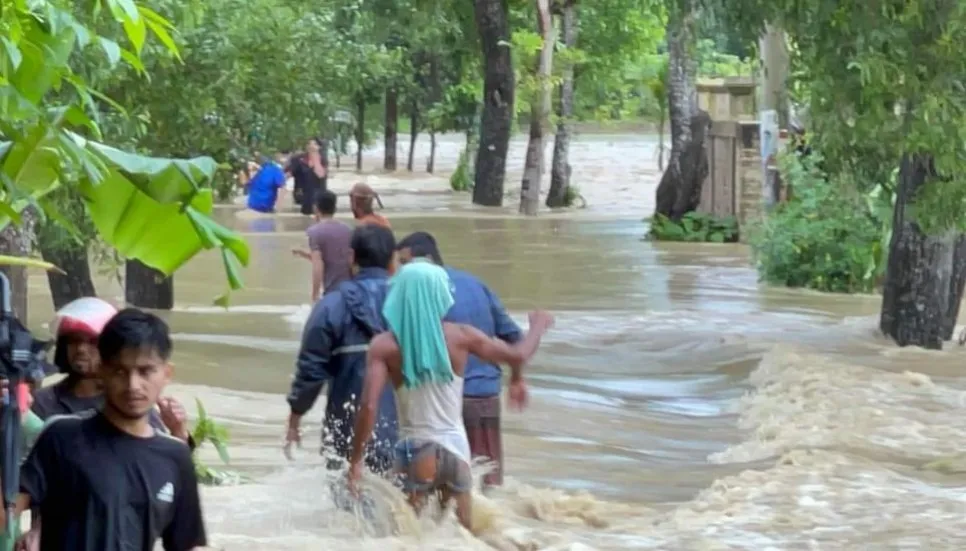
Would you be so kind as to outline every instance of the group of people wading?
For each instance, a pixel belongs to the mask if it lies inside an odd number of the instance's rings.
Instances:
[[[312,262],[314,306],[304,328],[294,381],[287,398],[290,408],[284,451],[301,442],[301,420],[327,386],[322,448],[332,470],[347,467],[349,488],[358,496],[364,468],[395,480],[418,511],[433,494],[445,504],[453,499],[460,522],[470,528],[473,457],[486,457],[497,465],[484,479],[484,487],[502,484],[503,456],[500,422],[501,365],[510,366],[509,400],[520,409],[528,402],[522,368],[534,354],[554,319],[544,311],[531,312],[526,334],[508,316],[496,295],[474,276],[444,264],[434,237],[417,231],[397,243],[388,221],[371,209],[376,193],[359,183],[350,192],[355,228],[335,219],[337,197],[327,189],[318,190],[312,203],[316,222],[307,231],[309,249],[294,251]],[[160,538],[165,551],[187,551],[206,547],[207,540],[185,411],[179,401],[161,394],[172,376],[170,329],[158,316],[132,308],[120,310],[97,298],[81,298],[59,310],[55,323],[56,347],[52,369],[67,375],[59,383],[35,389],[3,389],[22,396],[23,428],[30,450],[21,468],[21,490],[15,513],[31,512],[31,529],[21,535],[19,528],[0,537],[1,550],[90,551],[152,550]]]
[[[360,224],[349,235],[349,254],[342,259],[352,265],[352,277],[325,287],[322,297],[314,306],[304,328],[295,377],[287,400],[291,409],[286,436],[286,449],[301,442],[301,418],[311,409],[324,386],[328,387],[321,448],[335,458],[329,468],[339,468],[348,461],[350,488],[356,490],[364,468],[397,479],[415,508],[421,509],[429,495],[437,493],[444,504],[454,497],[459,520],[469,529],[471,508],[471,460],[482,456],[496,462],[495,470],[486,476],[483,484],[491,486],[502,483],[503,457],[500,418],[501,364],[511,367],[509,394],[511,404],[521,409],[527,402],[527,389],[521,369],[537,350],[541,338],[554,321],[545,311],[531,312],[526,334],[510,319],[497,297],[475,276],[445,265],[435,240],[429,233],[417,232],[396,243],[393,233],[385,224]],[[318,230],[309,229],[310,243],[329,243],[312,237]],[[324,218],[319,224],[340,224]],[[326,250],[312,253],[326,258]]]

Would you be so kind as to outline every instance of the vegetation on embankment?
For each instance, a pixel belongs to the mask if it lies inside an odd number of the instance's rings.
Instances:
[[[648,235],[651,239],[663,241],[722,243],[730,243],[737,242],[739,237],[738,220],[734,216],[716,217],[710,214],[695,211],[684,214],[679,221],[672,220],[661,214],[655,214],[650,220],[650,230]]]
[[[790,200],[780,204],[749,228],[749,240],[760,278],[767,283],[795,287],[804,287],[827,292],[873,292],[880,286],[884,275],[891,232],[894,195],[890,186],[876,186],[869,192],[861,192],[854,183],[842,178],[832,179],[818,167],[823,163],[818,154],[805,157],[792,153],[782,157],[780,162],[783,181],[792,189]]]
[[[226,466],[230,464],[230,459],[227,447],[229,436],[226,428],[209,417],[203,403],[196,398],[196,405],[198,417],[191,435],[196,447],[192,456],[194,461],[196,474],[200,483],[206,485],[222,485],[238,483],[244,480],[242,476],[233,471],[210,467],[198,457],[198,450],[206,444],[212,445],[216,451],[220,459]]]

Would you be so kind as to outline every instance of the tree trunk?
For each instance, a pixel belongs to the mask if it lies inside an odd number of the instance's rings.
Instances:
[[[415,148],[418,136],[419,128],[419,105],[417,101],[412,101],[410,113],[410,142],[407,163],[407,169],[410,173],[414,171],[414,162]]]
[[[466,133],[465,140],[465,149],[467,153],[467,172],[470,174],[475,174],[476,168],[476,159],[478,152],[477,144],[475,138],[478,134],[474,132],[470,131]]]
[[[573,115],[574,105],[574,72],[572,63],[567,63],[562,72],[562,79],[560,89],[560,99],[557,112],[558,120],[553,152],[550,189],[546,201],[546,207],[557,208],[566,206],[570,186],[571,167],[569,163],[569,149],[573,128],[571,119]],[[569,50],[576,48],[577,28],[576,0],[566,0],[563,5],[561,19],[563,44]]]
[[[436,142],[436,133],[431,131],[430,134],[430,145],[431,143],[430,154],[427,163],[426,173],[433,174],[435,169],[435,159],[437,143]]]
[[[79,243],[73,246],[63,243],[59,243],[55,245],[45,243],[43,237],[38,240],[38,247],[44,260],[57,266],[65,271],[66,275],[50,271],[46,273],[54,309],[58,310],[70,302],[79,298],[97,296],[90,270],[88,251],[86,247]]]
[[[759,120],[761,133],[763,178],[762,183],[762,199],[767,210],[773,208],[779,201],[778,169],[776,165],[780,129],[787,128],[788,116],[788,104],[786,87],[789,61],[784,31],[779,27],[768,24],[760,41],[760,66],[762,77]]]
[[[775,110],[778,117],[779,128],[787,128],[789,115],[789,108],[787,92],[787,84],[789,65],[789,57],[785,35],[782,28],[768,23],[760,40],[760,69],[762,74],[761,85],[761,110]]]
[[[33,248],[37,218],[32,209],[28,208],[21,214],[21,224],[18,226],[11,223],[0,232],[0,254],[21,257],[29,256]],[[10,303],[15,317],[19,319],[26,326],[28,322],[28,275],[26,267],[18,266],[9,266],[0,268],[10,281]]]
[[[506,172],[506,160],[511,132],[515,86],[511,55],[509,44],[511,38],[509,29],[507,0],[474,0],[476,24],[481,43],[484,71],[484,101],[479,134],[480,139],[476,162],[472,203],[485,206],[502,206],[504,184]]]
[[[125,302],[136,307],[163,310],[172,310],[174,303],[173,278],[166,277],[160,272],[143,264],[139,260],[129,259],[126,263],[125,286]]]
[[[357,99],[357,114],[355,138],[357,143],[356,162],[356,168],[357,172],[362,172],[363,168],[363,146],[365,138],[365,125],[366,103],[365,98],[360,95]]]
[[[555,38],[553,26],[553,17],[550,10],[550,0],[536,0],[538,30],[542,38],[542,47],[537,67],[536,75],[539,81],[540,89],[538,95],[531,108],[530,133],[521,188],[520,213],[532,216],[537,214],[539,208],[541,185],[544,172],[545,143],[544,139],[549,123],[552,100],[551,71]]]
[[[709,115],[698,109],[696,82],[696,61],[693,54],[695,43],[695,9],[693,0],[689,9],[684,12],[673,10],[669,13],[667,27],[668,67],[668,110],[672,143],[667,166],[656,192],[656,213],[677,221],[686,213],[695,209],[708,168],[707,160],[703,142],[710,123]],[[693,136],[693,130],[703,131],[700,136]]]
[[[385,98],[384,144],[384,169],[388,171],[395,171],[397,168],[397,134],[398,112],[398,91],[394,88],[387,88]]]
[[[891,243],[885,279],[879,329],[901,346],[913,345],[929,349],[942,349],[943,341],[952,335],[966,276],[966,260],[962,235],[950,232],[940,235],[926,235],[907,212],[920,188],[936,179],[931,158],[919,155],[906,154],[901,161]]]
[[[667,113],[666,104],[663,101],[659,109],[658,142],[659,140],[658,149],[658,164],[659,170],[663,171],[665,168],[664,158],[665,154],[665,128],[667,121]]]
[[[952,339],[959,314],[964,291],[966,287],[966,236],[960,235],[957,240],[954,249],[953,256],[952,275],[950,285],[950,291],[946,315],[944,320],[943,333],[943,339],[948,340]]]

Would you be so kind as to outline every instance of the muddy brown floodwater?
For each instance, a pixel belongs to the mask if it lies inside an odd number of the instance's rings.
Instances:
[[[954,346],[943,352],[899,350],[875,334],[879,297],[830,295],[761,287],[741,246],[659,244],[642,241],[656,183],[655,138],[599,135],[579,138],[573,150],[574,177],[590,206],[578,212],[523,219],[472,209],[467,195],[447,193],[445,179],[431,176],[366,176],[381,191],[397,235],[422,228],[438,236],[446,262],[476,273],[498,292],[515,318],[524,325],[528,308],[553,309],[559,320],[529,369],[533,407],[504,417],[508,478],[505,488],[478,501],[476,518],[484,528],[477,538],[460,529],[451,516],[439,526],[411,519],[388,492],[379,499],[396,508],[397,532],[391,537],[372,537],[359,517],[335,510],[329,493],[334,476],[323,469],[317,451],[321,403],[307,417],[306,447],[292,464],[283,459],[280,447],[287,410],[285,399],[301,329],[308,312],[309,266],[291,255],[290,248],[303,245],[307,220],[291,214],[257,217],[236,208],[220,209],[218,217],[247,236],[253,252],[245,288],[227,311],[209,305],[225,284],[217,257],[204,255],[188,265],[176,277],[177,308],[165,314],[175,334],[177,381],[169,392],[189,402],[198,397],[230,430],[233,467],[251,478],[245,485],[205,489],[204,506],[214,547],[230,550],[409,549],[756,549],[961,549],[966,538],[966,476],[966,385],[963,350]],[[32,278],[32,322],[50,318],[45,278]],[[439,154],[442,171],[453,169],[461,140],[445,138]],[[518,187],[524,142],[512,145],[510,187]],[[345,171],[333,177],[332,188],[344,193],[357,177]],[[121,296],[117,285],[101,281],[105,296]],[[381,152],[373,151],[366,162],[375,165]]]

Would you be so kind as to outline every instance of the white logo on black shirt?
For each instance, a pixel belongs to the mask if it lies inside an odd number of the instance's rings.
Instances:
[[[169,503],[173,502],[174,496],[174,491],[173,486],[171,482],[167,482],[156,494],[156,498],[160,501],[164,502]]]

